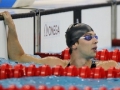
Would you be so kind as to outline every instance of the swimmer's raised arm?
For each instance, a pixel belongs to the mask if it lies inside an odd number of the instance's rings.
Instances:
[[[18,60],[16,59],[20,58],[20,56],[24,54],[24,51],[21,46],[18,40],[17,34],[16,31],[15,25],[9,12],[5,11],[0,14],[3,15],[5,24],[7,25],[9,30],[8,31],[7,45],[8,52],[9,58],[13,60]]]
[[[33,62],[39,64],[46,64],[51,66],[60,65],[65,66],[66,64],[64,61],[56,57],[48,57],[44,58],[40,59],[42,58],[39,59],[26,54],[23,49],[19,42],[16,31],[15,25],[11,16],[9,12],[7,11],[5,11],[1,13],[0,14],[1,15],[4,17],[5,24],[8,25],[8,30],[9,28],[8,33],[7,45],[8,51],[8,55],[10,59],[18,62],[22,62],[24,63],[29,62]]]

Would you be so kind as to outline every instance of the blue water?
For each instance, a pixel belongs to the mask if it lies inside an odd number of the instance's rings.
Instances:
[[[37,86],[43,85],[43,84],[47,86],[47,87],[51,87],[57,85],[63,86],[66,89],[73,85],[81,89],[82,89],[87,86],[93,87],[91,88],[94,90],[98,90],[98,88],[101,88],[99,87],[104,86],[108,88],[108,90],[112,90],[111,89],[116,87],[120,87],[120,78],[99,79],[83,79],[79,77],[70,77],[60,76],[62,77],[54,76],[48,76],[44,77],[38,76],[40,77],[36,76],[38,77],[28,77],[16,78],[12,78],[8,79],[0,80],[0,84],[4,87],[6,88],[13,84],[20,88],[21,87],[24,85],[33,85],[37,88],[39,87]],[[0,58],[0,64],[7,63],[12,65],[13,66],[17,64],[18,64],[18,62],[15,62],[11,60],[7,60],[3,58]],[[35,63],[30,62],[32,63],[21,63],[19,64],[23,64],[25,66],[30,66],[28,65],[33,64]],[[36,66],[36,67],[40,66],[39,64],[35,64]],[[39,56],[35,56],[33,57],[40,58]],[[112,48],[111,50],[113,50]]]
[[[96,90],[102,86],[104,86],[108,88],[109,90],[113,88],[118,87],[120,86],[120,79],[116,78],[117,79],[110,78],[112,79],[98,79],[100,80],[96,79],[83,79],[79,77],[67,77],[61,76],[63,77],[51,76],[48,76],[44,77],[31,77],[17,78],[18,79],[14,78],[10,79],[0,80],[0,84],[4,86],[5,87],[7,87],[14,84],[15,85],[20,88],[21,87],[24,85],[34,85],[37,89],[38,87],[38,86],[42,85],[46,85],[47,87],[51,87],[56,85],[60,85],[64,87],[66,89],[67,89],[71,86],[73,85],[81,89],[85,88],[87,86],[91,86],[93,90]]]

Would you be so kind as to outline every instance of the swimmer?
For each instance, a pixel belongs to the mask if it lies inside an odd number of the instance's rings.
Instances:
[[[70,26],[67,30],[65,35],[66,39],[66,43],[70,50],[69,49],[70,55],[70,60],[63,60],[59,58],[51,56],[43,58],[38,59],[38,58],[33,57],[25,53],[20,44],[17,35],[15,25],[9,12],[7,11],[5,11],[0,13],[4,18],[5,24],[9,25],[8,26],[8,37],[7,44],[9,58],[15,61],[25,63],[29,62],[33,62],[39,64],[54,66],[57,65],[61,65],[63,67],[67,67],[71,65],[74,65],[79,68],[80,67],[84,66],[88,66],[90,68],[94,68],[99,66],[100,67],[104,68],[106,70],[110,68],[110,67],[114,67],[119,68],[119,67],[118,63],[113,60],[105,61],[101,61],[91,60],[95,57],[97,50],[98,37],[94,31],[89,25],[81,23],[74,24],[70,25]]]

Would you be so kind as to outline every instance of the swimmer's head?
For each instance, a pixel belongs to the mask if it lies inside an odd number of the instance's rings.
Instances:
[[[88,32],[93,31],[93,30],[89,25],[82,23],[76,23],[78,24],[74,24],[70,25],[66,32],[65,36],[66,38],[66,43],[69,48],[73,47],[71,46],[73,45],[77,42],[79,38],[83,36],[84,34]]]

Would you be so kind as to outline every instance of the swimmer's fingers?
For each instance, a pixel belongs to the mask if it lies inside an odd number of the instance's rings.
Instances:
[[[13,20],[10,13],[7,11],[3,11],[5,12],[1,12],[0,15],[2,15],[4,19],[4,24],[10,26],[14,24]]]
[[[4,16],[4,13],[6,12],[0,12],[0,15],[3,16]]]
[[[5,11],[2,13],[2,14],[5,19],[9,18],[9,12]]]
[[[4,11],[3,13],[2,11],[2,16],[3,14],[5,24],[8,25],[10,23],[12,23],[12,19],[11,15],[8,11]]]
[[[7,17],[6,12],[3,12],[2,14],[4,18],[4,22],[6,26],[8,24],[7,21]]]
[[[7,11],[3,11],[5,12],[1,12],[0,15],[1,15],[5,18],[11,18],[11,16],[9,12]]]

